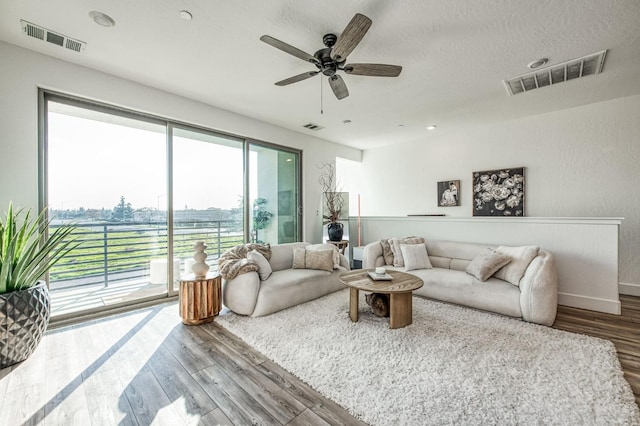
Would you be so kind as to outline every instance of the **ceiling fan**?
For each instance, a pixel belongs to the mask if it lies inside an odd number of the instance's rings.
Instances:
[[[286,43],[264,34],[260,40],[289,54],[315,65],[317,70],[307,72],[276,82],[276,86],[284,86],[304,80],[321,73],[327,76],[331,88],[338,99],[342,99],[350,95],[343,79],[337,72],[342,71],[348,74],[368,76],[387,77],[398,77],[403,67],[396,65],[361,63],[354,63],[346,64],[347,57],[360,42],[372,24],[371,19],[357,12],[339,37],[334,34],[327,34],[323,36],[323,42],[326,47],[311,55]]]

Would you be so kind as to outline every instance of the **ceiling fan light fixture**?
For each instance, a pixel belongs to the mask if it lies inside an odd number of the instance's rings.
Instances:
[[[106,14],[102,12],[98,11],[90,11],[89,14],[90,18],[97,24],[104,27],[111,27],[115,26],[115,20]]]

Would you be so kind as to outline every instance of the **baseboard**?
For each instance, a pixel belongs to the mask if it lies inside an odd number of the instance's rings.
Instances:
[[[619,300],[614,300],[597,298],[565,293],[558,293],[558,304],[560,305],[573,307],[595,311],[619,315],[621,314],[621,305]]]
[[[628,283],[619,283],[619,293],[621,294],[640,297],[640,284]]]

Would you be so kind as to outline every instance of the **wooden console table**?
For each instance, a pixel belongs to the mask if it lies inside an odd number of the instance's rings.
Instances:
[[[214,321],[214,317],[218,315],[222,306],[221,283],[221,278],[217,272],[210,272],[203,278],[196,278],[193,273],[184,275],[180,278],[179,297],[179,313],[182,318],[183,323],[187,325],[197,325]]]

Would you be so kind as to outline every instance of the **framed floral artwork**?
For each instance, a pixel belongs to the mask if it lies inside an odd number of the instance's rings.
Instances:
[[[441,207],[451,207],[460,205],[459,198],[460,184],[460,180],[450,180],[450,181],[437,182],[438,206]]]
[[[525,216],[525,184],[524,167],[473,172],[473,216]]]

